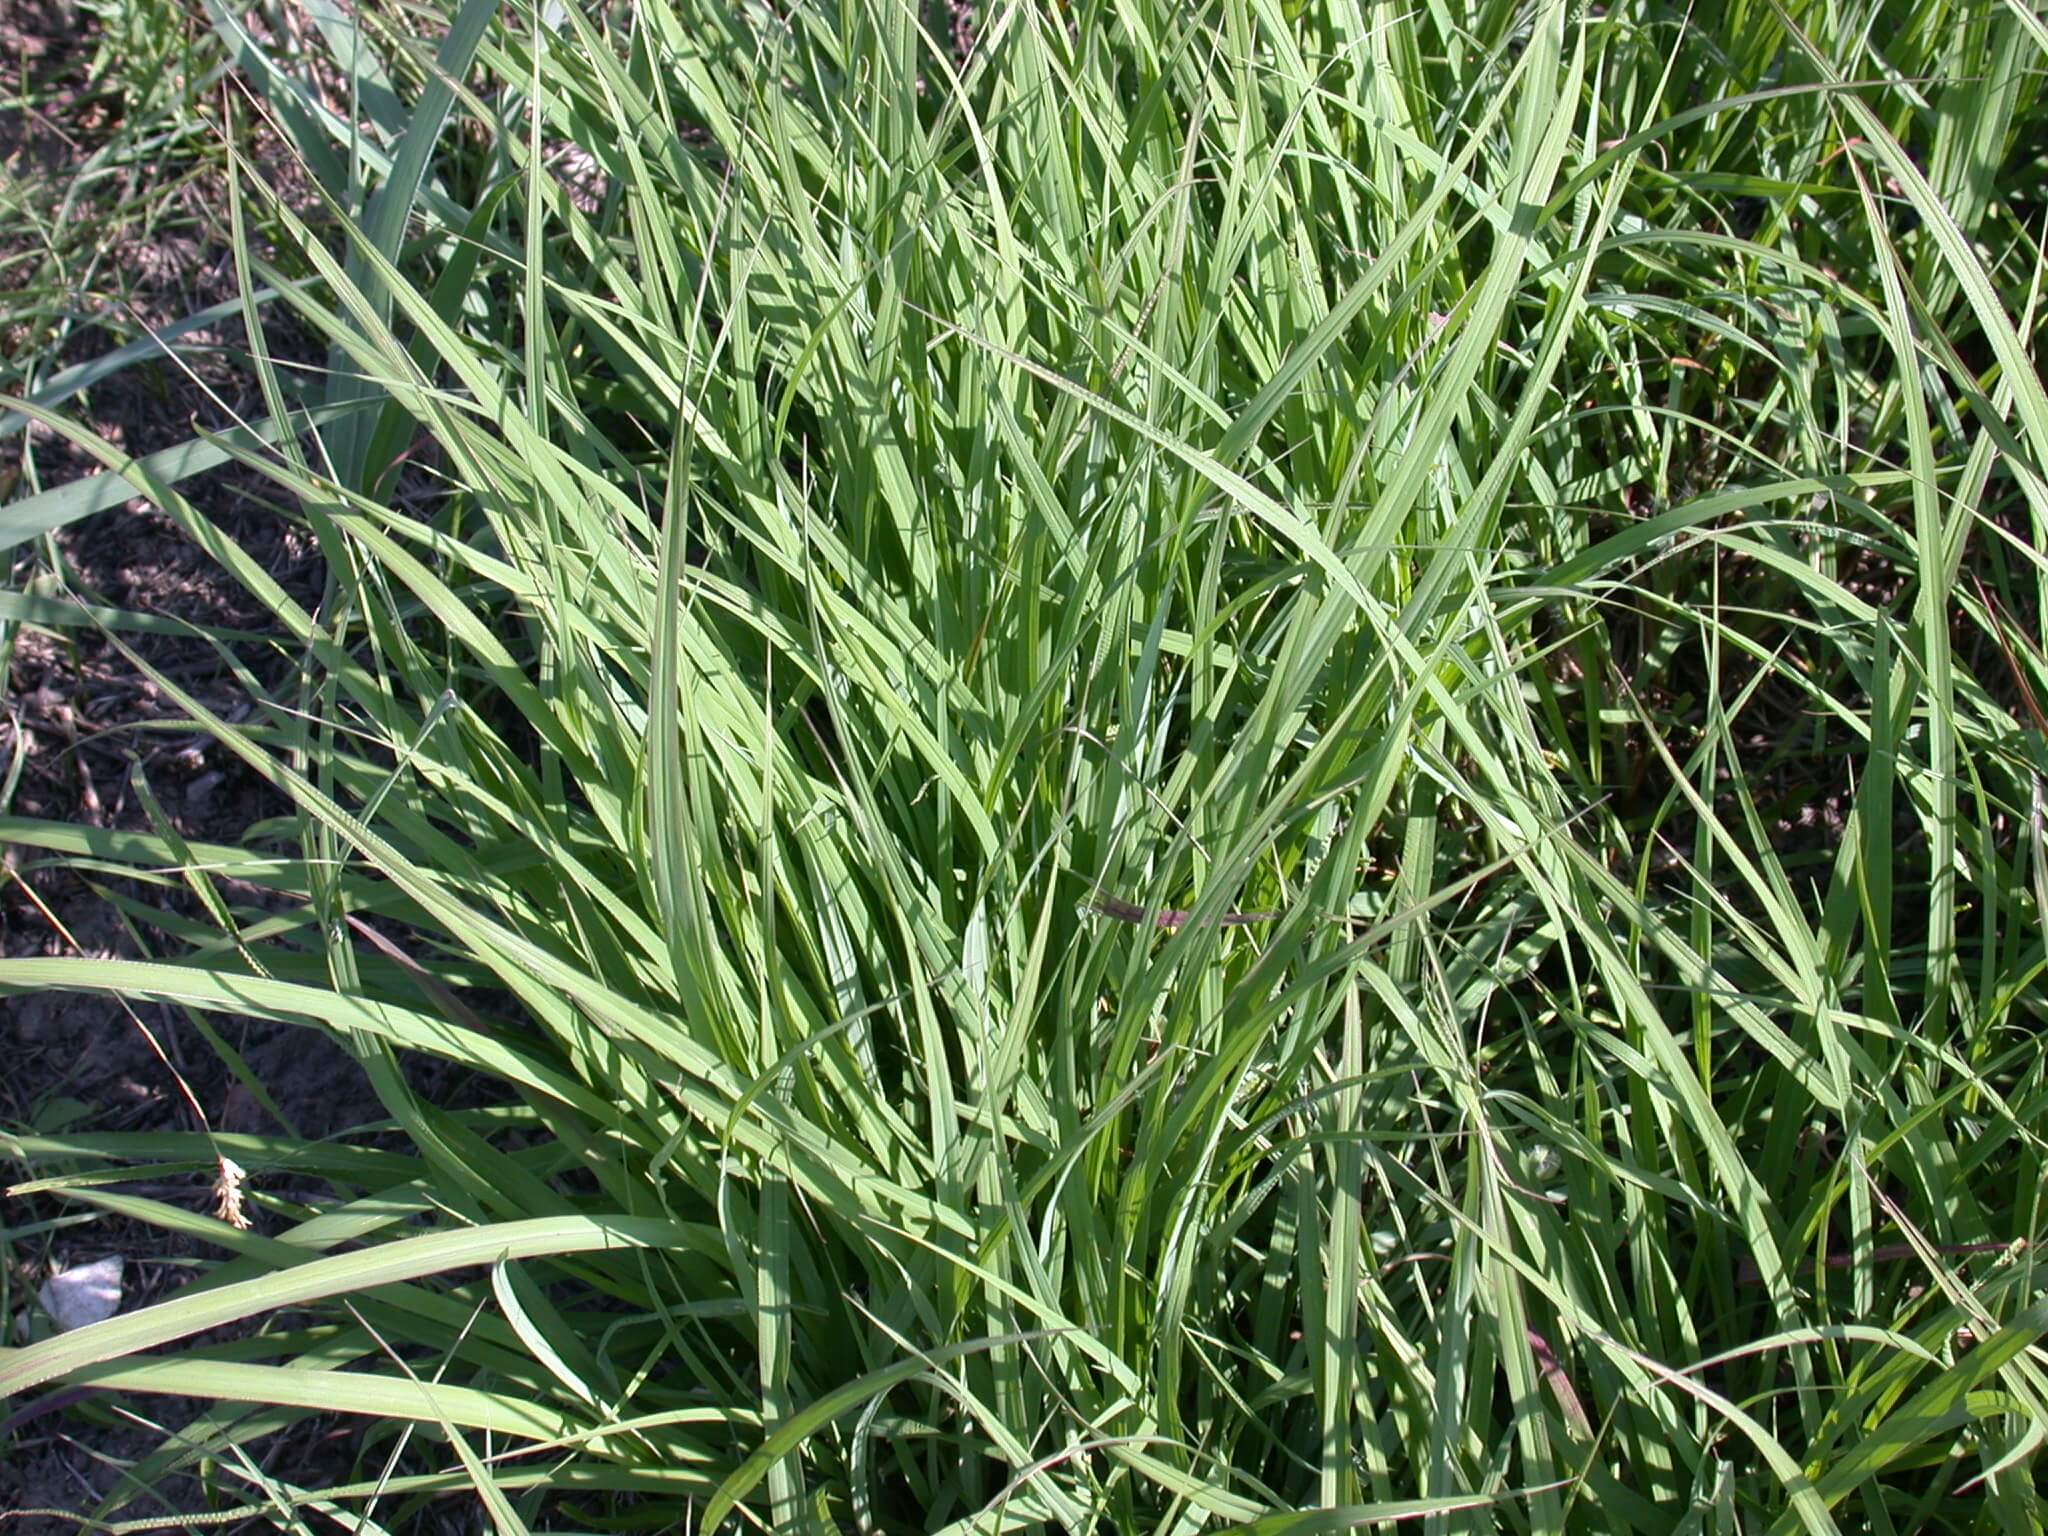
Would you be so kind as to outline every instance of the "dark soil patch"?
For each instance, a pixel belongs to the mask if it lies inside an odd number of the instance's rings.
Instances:
[[[80,263],[27,227],[1,228],[0,329],[0,392],[19,389],[235,295],[216,160],[138,157],[126,170],[84,181],[78,171],[120,131],[125,103],[114,89],[86,77],[97,25],[62,0],[0,0],[0,103],[0,187],[46,216],[86,221],[96,249]],[[289,807],[276,792],[194,726],[108,635],[90,625],[49,630],[0,623],[0,814],[68,826],[153,830],[138,775],[171,827],[188,840],[236,844]],[[189,1133],[199,1110],[216,1131],[280,1129],[180,1009],[127,1007],[93,994],[0,997],[0,1128]],[[83,600],[253,637],[220,646],[195,633],[128,633],[122,638],[153,667],[230,721],[252,708],[241,667],[263,691],[290,700],[296,659],[261,605],[161,512],[138,498],[4,554],[0,588]],[[77,1521],[28,1511],[89,1510],[174,1429],[206,1410],[197,1401],[84,1397],[0,1432],[1,1531],[10,1536],[76,1531]],[[0,955],[138,956],[177,950],[150,916],[205,922],[204,909],[176,877],[158,884],[75,871],[30,848],[0,844]],[[245,366],[239,323],[186,334],[179,355],[127,367],[61,407],[120,450],[139,456],[263,411]],[[0,1242],[0,1327],[51,1271],[117,1254],[125,1260],[123,1308],[143,1306],[177,1289],[214,1250],[151,1225],[44,1193],[0,1200]],[[304,1137],[326,1137],[384,1117],[366,1078],[344,1051],[308,1028],[215,1016],[209,1021]],[[194,510],[231,538],[304,607],[317,608],[325,575],[313,539],[252,472],[229,469],[184,484]],[[252,1444],[252,1456],[300,1487],[351,1477],[358,1438],[346,1421],[313,1419]],[[44,427],[0,437],[0,504],[99,472],[98,463]],[[143,1495],[126,1514],[193,1515],[220,1503],[187,1477]],[[127,1189],[199,1213],[214,1209],[212,1178],[193,1174]],[[280,320],[265,338],[283,365],[318,362],[318,346]],[[222,897],[244,913],[276,906],[266,892],[222,881]],[[456,1095],[448,1073],[422,1072],[419,1086],[442,1103]],[[305,1199],[317,1190],[271,1178],[267,1193]],[[276,1230],[281,1219],[252,1206],[255,1228]],[[108,895],[138,904],[125,923]],[[0,1426],[25,1405],[0,1403]],[[266,1520],[207,1529],[270,1528]],[[0,1181],[31,1172],[6,1163]]]
[[[0,17],[0,100],[9,104],[0,111],[0,163],[14,162],[26,150],[31,169],[47,174],[58,172],[77,154],[77,133],[91,134],[98,123],[78,120],[67,129],[66,119],[75,119],[85,90],[78,58],[85,50],[80,26],[70,0],[14,0]]]

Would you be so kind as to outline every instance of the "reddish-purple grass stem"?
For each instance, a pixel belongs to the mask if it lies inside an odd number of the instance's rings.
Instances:
[[[1101,915],[1141,926],[1152,926],[1172,930],[1186,925],[1194,915],[1188,909],[1172,909],[1149,911],[1136,905],[1098,891],[1089,904],[1091,909]],[[1217,926],[1230,927],[1244,926],[1278,919],[1282,914],[1276,911],[1244,912],[1230,911],[1220,914],[1212,920]]]

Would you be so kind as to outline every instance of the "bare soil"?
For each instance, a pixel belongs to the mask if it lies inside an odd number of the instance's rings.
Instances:
[[[153,820],[132,782],[139,774],[170,824],[188,840],[233,843],[287,808],[273,790],[193,727],[107,636],[90,627],[50,631],[0,624],[0,816],[149,832]],[[146,162],[81,186],[67,217],[102,222],[98,259],[74,266],[53,258],[47,232],[0,225],[0,288],[31,299],[1,307],[0,392],[19,392],[28,359],[42,359],[40,378],[233,295],[235,278],[219,216],[226,194],[197,161],[153,194],[148,178],[172,171]],[[0,1129],[52,1131],[192,1131],[196,1107],[216,1130],[278,1129],[181,1011],[126,1007],[92,995],[0,996]],[[0,0],[0,185],[55,221],[81,166],[119,130],[126,104],[87,77],[95,24],[63,0]],[[97,603],[261,636],[272,627],[260,606],[166,517],[138,498],[5,555],[0,588],[66,589]],[[80,1520],[45,1511],[89,1511],[171,1428],[196,1416],[198,1403],[91,1398],[0,1404],[0,1532],[20,1536],[81,1530]],[[137,956],[176,948],[149,920],[151,908],[193,920],[203,913],[182,887],[80,875],[21,845],[0,845],[0,955]],[[52,1271],[118,1254],[125,1259],[124,1309],[145,1305],[183,1284],[204,1250],[197,1242],[44,1193],[0,1199],[0,1328]],[[119,372],[64,408],[118,448],[140,456],[260,408],[242,366],[238,325],[190,335],[183,363],[147,362]],[[346,1053],[307,1029],[258,1020],[212,1019],[300,1134],[321,1137],[383,1118],[366,1078]],[[195,509],[235,540],[303,605],[318,606],[324,574],[313,540],[252,474],[227,470],[184,485]],[[220,650],[200,636],[128,634],[127,641],[154,666],[231,720],[248,710],[247,691]],[[40,426],[0,439],[0,504],[99,471],[95,462]],[[347,1427],[316,1418],[258,1444],[259,1460],[294,1482],[348,1473]],[[181,1519],[218,1504],[189,1479],[169,1481],[125,1512]],[[286,683],[294,661],[281,645],[259,638],[228,649],[266,688]],[[129,1192],[211,1213],[210,1178],[157,1180]],[[317,360],[310,338],[281,327],[266,338],[284,362]],[[0,1180],[10,1185],[33,1172],[0,1156]],[[260,906],[260,893],[227,886],[229,902]],[[108,895],[141,904],[125,922]]]

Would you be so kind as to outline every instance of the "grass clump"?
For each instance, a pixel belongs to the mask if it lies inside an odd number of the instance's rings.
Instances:
[[[172,464],[130,478],[271,605],[296,677],[233,725],[155,677],[295,808],[230,849],[9,820],[0,835],[50,856],[183,876],[200,900],[173,959],[0,962],[0,979],[303,1023],[349,1044],[389,1112],[383,1140],[180,1142],[246,1168],[255,1231],[83,1183],[69,1196],[212,1236],[229,1257],[169,1301],[0,1358],[0,1392],[82,1383],[217,1403],[145,1472],[201,1457],[282,1525],[312,1499],[400,1530],[432,1499],[467,1499],[496,1526],[1309,1532],[1411,1517],[1440,1530],[2027,1530],[2039,1525],[2043,932],[2043,392],[2037,371],[2044,33],[2022,8],[1516,7],[1345,16],[1321,7],[991,6],[952,28],[910,6],[499,8],[471,0],[434,29],[322,23],[329,52],[299,80],[227,27],[243,80],[348,218],[335,240],[237,174],[283,254],[237,247],[253,337],[265,289],[333,349],[324,373],[251,358],[270,416],[194,451],[259,468],[327,556],[326,599],[301,606],[180,497]],[[242,1448],[316,1409],[365,1415],[362,1483],[299,1489]],[[451,1059],[496,1085],[487,1109],[437,1108],[399,1070],[408,1051]],[[85,1134],[13,1138],[16,1156],[124,1165],[172,1150]],[[327,1181],[319,1202],[265,1197],[284,1166]],[[256,1316],[273,1323],[222,1346],[196,1336]],[[15,407],[122,466],[62,416]]]

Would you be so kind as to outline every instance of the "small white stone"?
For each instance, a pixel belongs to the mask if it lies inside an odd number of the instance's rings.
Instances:
[[[70,1331],[111,1317],[117,1312],[121,1302],[123,1261],[118,1255],[60,1272],[45,1282],[38,1294],[38,1301],[60,1331]]]

